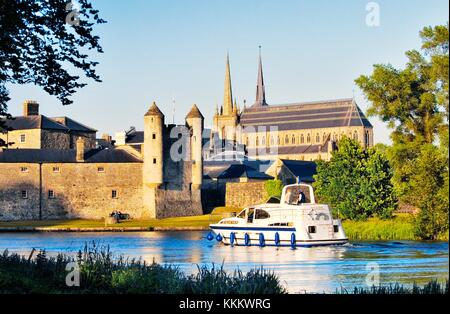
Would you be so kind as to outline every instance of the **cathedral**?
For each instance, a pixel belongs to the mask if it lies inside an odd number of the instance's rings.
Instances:
[[[353,98],[288,104],[268,105],[266,98],[261,54],[260,52],[256,89],[256,98],[254,104],[248,107],[244,104],[242,111],[235,100],[233,103],[230,61],[227,54],[226,63],[224,98],[222,106],[216,110],[213,120],[213,126],[211,134],[209,156],[213,158],[231,151],[240,152],[249,158],[259,160],[289,159],[294,160],[329,160],[338,141],[345,136],[356,140],[364,147],[369,147],[373,145],[373,127],[356,103]]]

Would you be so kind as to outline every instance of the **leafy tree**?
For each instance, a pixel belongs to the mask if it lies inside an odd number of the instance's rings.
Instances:
[[[449,182],[448,155],[444,154],[431,144],[427,144],[422,147],[418,157],[415,161],[414,170],[411,176],[410,185],[411,185],[410,202],[421,209],[416,218],[415,229],[416,235],[423,239],[437,239],[439,235],[448,232]]]
[[[449,202],[443,195],[444,191],[448,191],[449,103],[449,23],[432,27],[426,27],[419,33],[422,40],[421,51],[413,50],[406,52],[408,62],[404,69],[397,69],[390,65],[374,65],[373,73],[369,76],[362,75],[355,82],[360,87],[371,104],[367,114],[380,117],[393,130],[391,137],[393,145],[385,150],[394,171],[393,179],[395,190],[401,201],[419,207],[421,211],[417,223],[418,228],[417,233],[424,238],[434,238],[438,232],[442,232],[442,226],[448,226],[448,218],[441,205]]]
[[[80,88],[86,86],[86,82],[82,81],[79,75],[83,74],[87,78],[100,82],[100,78],[95,71],[98,62],[89,60],[88,51],[93,50],[102,53],[103,51],[99,43],[99,37],[92,34],[94,25],[106,22],[98,16],[99,11],[94,9],[88,0],[78,0],[79,8],[77,12],[72,10],[71,2],[67,0],[0,0],[0,117],[11,117],[7,113],[7,103],[10,99],[6,84],[24,84],[31,83],[42,87],[48,94],[56,96],[63,105],[72,104],[70,97]],[[71,67],[73,74],[66,69]]]
[[[338,149],[333,155],[330,161],[319,161],[317,167],[317,174],[315,177],[314,187],[320,200],[331,205],[333,209],[338,211],[340,216],[350,219],[359,220],[364,220],[375,215],[381,218],[390,218],[397,205],[397,201],[391,181],[392,176],[392,172],[387,159],[382,152],[374,148],[368,150],[364,150],[357,141],[345,137],[339,142]]]
[[[282,181],[277,179],[273,179],[275,180],[269,180],[265,182],[265,189],[267,196],[267,198],[274,197],[280,198],[282,193],[283,185]]]

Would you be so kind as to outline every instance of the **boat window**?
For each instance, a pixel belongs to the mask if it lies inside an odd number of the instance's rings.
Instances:
[[[254,214],[254,210],[255,212],[254,208],[250,208],[249,210],[248,208],[247,221],[248,223],[252,223],[253,222]]]
[[[308,226],[308,233],[316,233],[316,226]]]
[[[240,218],[245,219],[246,209],[242,210],[237,216],[237,218]]]
[[[270,218],[270,214],[265,211],[261,209],[258,209],[256,210],[255,219],[266,219]]]

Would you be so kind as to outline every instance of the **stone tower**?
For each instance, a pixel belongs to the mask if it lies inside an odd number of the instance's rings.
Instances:
[[[224,147],[226,141],[232,142],[236,142],[236,130],[239,120],[239,113],[237,109],[237,103],[233,103],[232,93],[231,74],[230,67],[229,56],[227,53],[226,63],[225,82],[224,95],[224,99],[223,104],[220,110],[216,110],[214,117],[213,136],[218,137],[211,140],[213,144]]]
[[[156,217],[156,200],[157,190],[160,188],[164,181],[163,174],[163,148],[164,116],[154,101],[150,108],[144,117],[144,139],[143,156],[144,160],[143,171],[143,200],[145,212],[151,217]]]
[[[192,165],[192,190],[200,190],[202,182],[203,174],[202,144],[202,137],[204,118],[195,103],[186,117],[186,125],[191,129],[190,149]]]

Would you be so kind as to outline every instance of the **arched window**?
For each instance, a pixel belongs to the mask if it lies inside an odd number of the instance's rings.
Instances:
[[[309,132],[307,135],[307,143],[310,143],[311,142],[311,138]]]
[[[291,142],[293,144],[297,143],[296,142],[295,135],[292,135]]]
[[[323,142],[325,143],[327,139],[327,134],[325,133],[323,133]]]
[[[301,134],[300,139],[300,144],[303,144],[304,142],[304,136],[305,135]]]
[[[319,143],[320,141],[320,136],[318,132],[316,135],[316,143]]]
[[[285,145],[288,145],[289,143],[289,138],[287,134],[285,137]]]
[[[358,141],[358,135],[357,131],[354,131],[353,138],[355,141]]]

